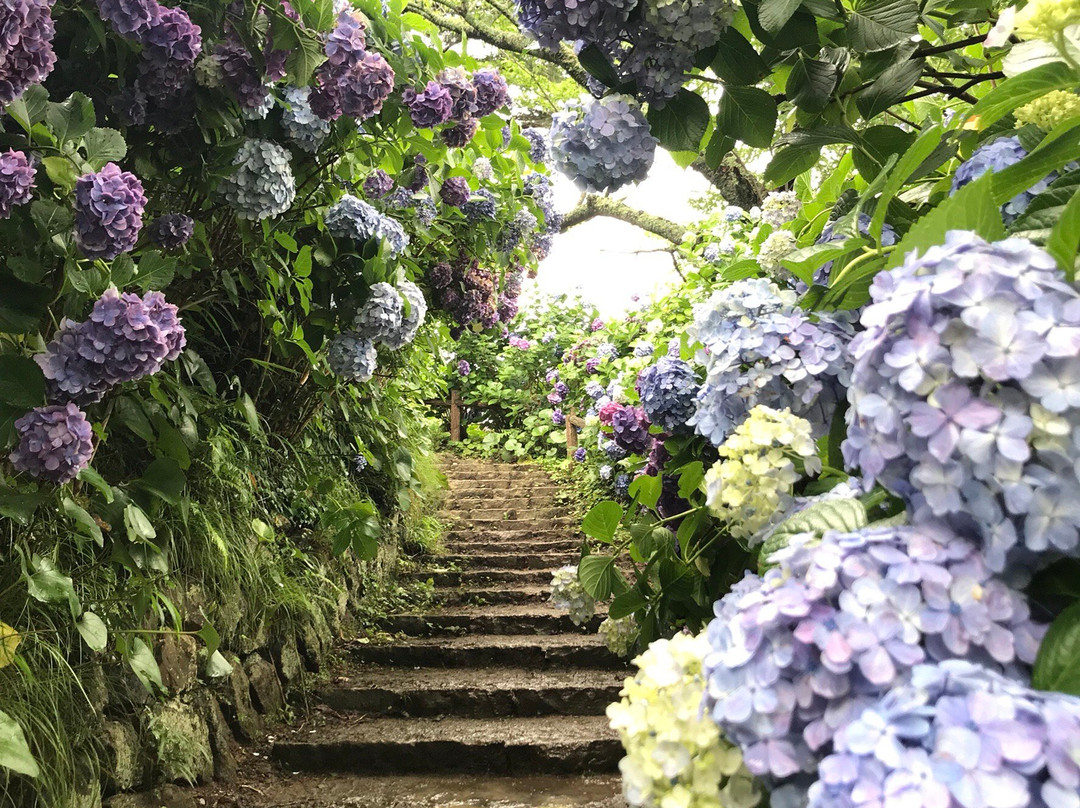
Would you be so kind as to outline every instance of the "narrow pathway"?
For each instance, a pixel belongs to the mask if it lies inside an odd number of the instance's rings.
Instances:
[[[537,467],[448,458],[445,467],[450,486],[444,515],[447,555],[432,558],[414,577],[433,581],[441,607],[424,614],[397,614],[383,619],[381,628],[400,637],[390,644],[356,644],[346,649],[347,674],[319,695],[322,713],[332,718],[316,728],[301,727],[277,737],[270,756],[282,769],[299,774],[294,788],[275,788],[275,806],[476,806],[480,808],[615,808],[623,805],[615,772],[623,750],[603,715],[606,705],[617,698],[627,668],[605,649],[592,624],[580,629],[546,603],[552,570],[575,559],[579,542],[572,523],[555,506],[555,486]]]

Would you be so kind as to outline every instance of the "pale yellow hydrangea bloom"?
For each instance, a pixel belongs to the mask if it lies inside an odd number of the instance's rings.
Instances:
[[[1015,115],[1017,122],[1023,125],[1032,124],[1048,132],[1061,123],[1071,118],[1080,116],[1080,95],[1062,90],[1054,91],[1031,102],[1016,110]]]
[[[1061,36],[1067,27],[1080,24],[1080,0],[1031,0],[1024,8],[1017,12],[1015,19],[1015,31],[1024,38],[1052,41]]]
[[[722,737],[717,726],[701,708],[706,686],[702,662],[710,647],[705,635],[680,634],[670,640],[656,640],[635,661],[639,673],[625,681],[621,701],[608,706],[607,714],[613,728],[619,732],[627,754],[620,763],[625,798],[632,808],[751,808],[761,801],[761,788],[743,766],[740,750]]]
[[[718,450],[720,460],[707,471],[705,478],[707,505],[714,515],[727,523],[729,532],[735,537],[750,539],[781,515],[791,504],[793,487],[800,477],[792,459],[793,455],[804,458],[804,466],[809,473],[816,473],[820,468],[810,423],[786,410],[780,411],[760,405],[752,410],[746,420],[729,436]]]

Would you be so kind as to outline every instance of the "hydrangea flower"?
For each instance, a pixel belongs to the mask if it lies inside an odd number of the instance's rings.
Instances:
[[[717,726],[700,709],[705,686],[703,660],[711,649],[705,636],[680,633],[669,639],[655,640],[634,662],[638,669],[634,676],[626,679],[619,702],[608,705],[607,715],[613,729],[618,731],[627,755],[619,762],[624,797],[631,808],[654,808],[658,806],[680,806],[684,808],[753,808],[762,798],[761,790],[743,765],[739,749],[723,738]]]
[[[357,454],[354,459],[354,470],[357,474],[361,474],[368,468],[369,464],[366,456],[362,454]]]
[[[198,85],[210,89],[216,89],[225,86],[225,76],[222,63],[217,57],[215,52],[204,52],[196,62],[194,69],[195,80]]]
[[[202,51],[201,27],[193,23],[186,11],[180,8],[160,7],[157,19],[152,23],[143,40],[142,62],[140,66],[140,86],[149,96],[159,99],[172,99],[183,90],[190,79],[197,59]]]
[[[477,71],[473,75],[472,80],[476,93],[476,109],[474,113],[475,117],[483,117],[491,114],[508,104],[508,84],[496,68],[485,68]]]
[[[599,466],[598,473],[600,478],[605,481],[611,480],[613,473],[613,466],[606,464]]]
[[[1028,39],[1039,39],[1051,42],[1060,40],[1068,28],[1080,24],[1080,0],[1032,0],[1016,14],[1015,23],[1016,32]]]
[[[475,119],[467,119],[443,130],[441,134],[442,139],[445,145],[450,148],[463,148],[471,142],[479,128],[479,121]]]
[[[698,395],[698,409],[689,423],[702,435],[718,446],[755,405],[764,404],[775,409],[790,409],[793,413],[810,420],[817,434],[827,427],[839,387],[848,380],[847,348],[851,327],[822,313],[814,318],[795,304],[795,292],[781,290],[766,279],[744,279],[716,292],[706,302],[694,306],[694,323],[687,328],[687,336],[703,345],[696,358],[705,368],[707,378]]]
[[[450,281],[441,287],[433,284],[438,290],[438,304],[452,315],[460,328],[476,323],[487,329],[499,322],[500,297],[493,272],[480,264],[478,260],[465,253],[460,253],[450,266]]]
[[[470,192],[468,180],[464,177],[456,176],[444,180],[440,189],[440,197],[444,203],[452,207],[462,208],[470,197]]]
[[[310,105],[310,87],[285,87],[283,95],[286,105],[282,113],[282,126],[289,140],[304,151],[313,154],[319,150],[330,133],[330,124],[315,114]]]
[[[852,533],[828,532],[819,540],[810,533],[796,536],[767,560],[776,565],[760,577],[750,573],[716,604],[707,633],[712,650],[704,662],[708,683],[706,707],[724,734],[741,747],[749,772],[778,781],[798,782],[799,775],[815,773],[818,761],[831,753],[834,736],[923,662],[960,657],[998,668],[1022,671],[1034,658],[1044,629],[1032,622],[1024,598],[992,575],[978,550],[941,524],[928,523],[917,527],[866,528]]]
[[[787,410],[779,411],[758,404],[718,449],[719,460],[705,473],[706,499],[710,512],[725,523],[729,532],[737,538],[752,540],[769,524],[783,515],[793,502],[793,486],[801,477],[790,456],[801,457],[807,472],[816,473],[820,468],[810,423]]]
[[[183,247],[192,236],[194,232],[194,220],[188,215],[181,213],[167,213],[155,219],[147,228],[147,233],[150,240],[167,250],[177,250]]]
[[[438,215],[438,211],[434,203],[430,198],[425,197],[416,201],[415,208],[415,216],[418,223],[424,227],[428,227],[434,222]]]
[[[615,360],[618,356],[618,350],[617,346],[609,342],[598,344],[595,356],[600,359],[608,359]]]
[[[532,162],[536,164],[545,164],[551,161],[551,152],[549,147],[547,134],[543,131],[534,127],[523,129],[521,133],[530,143],[529,157]]]
[[[5,153],[0,153],[0,219],[10,218],[14,208],[28,203],[32,200],[36,169],[24,152],[11,149]]]
[[[376,169],[365,178],[363,185],[363,189],[366,196],[375,199],[379,199],[387,195],[394,188],[394,181],[383,169]]]
[[[478,180],[485,181],[490,180],[493,175],[493,168],[490,159],[486,157],[479,157],[473,162],[472,169],[472,173]]]
[[[589,327],[591,332],[596,332],[603,329],[606,326],[602,319],[596,318],[591,323]]]
[[[595,380],[590,380],[585,387],[586,394],[595,400],[599,399],[605,395],[605,390],[602,384]]]
[[[653,356],[655,353],[655,346],[650,343],[639,343],[633,347],[633,355],[636,357],[643,358]]]
[[[980,178],[988,171],[998,172],[1019,162],[1027,156],[1028,152],[1021,144],[1019,136],[999,138],[983,145],[972,154],[971,158],[958,168],[953,178],[952,189],[954,193],[966,185]],[[1027,190],[1020,193],[1002,206],[1002,215],[1007,224],[1012,222],[1025,211],[1034,197],[1048,188],[1058,176],[1057,172],[1052,172]]]
[[[368,297],[356,316],[354,323],[356,332],[360,337],[375,342],[383,342],[389,345],[396,342],[397,334],[402,330],[404,322],[404,303],[397,290],[388,283],[382,282],[370,286]]]
[[[391,217],[381,215],[378,222],[377,234],[386,244],[391,256],[398,256],[402,254],[410,242],[410,238],[401,224]]]
[[[636,101],[627,95],[613,94],[600,99],[591,99],[569,102],[553,116],[550,140],[557,167],[585,191],[610,191],[645,178],[653,162],[657,141],[652,135],[647,122]]]
[[[565,415],[560,409],[556,409],[552,411],[551,419],[554,426],[564,426],[566,420]]]
[[[986,806],[1070,806],[1077,800],[1080,777],[1076,748],[1080,732],[1080,699],[1060,693],[1036,691],[1019,682],[965,660],[957,659],[915,667],[910,680],[867,707],[835,735],[836,752],[822,761],[817,781],[809,788],[809,808],[851,808],[878,794],[891,803],[949,808],[982,808]]]
[[[355,332],[345,332],[337,335],[329,342],[328,359],[332,372],[349,382],[358,384],[370,381],[376,368],[377,358],[376,348],[372,341]]]
[[[696,410],[696,401],[699,385],[696,374],[691,366],[686,361],[663,356],[657,363],[646,368],[638,375],[637,386],[642,406],[650,422],[669,432],[682,431]]]
[[[583,447],[579,447],[573,454],[573,458],[576,462],[580,463],[584,462],[587,456],[587,450]]]
[[[802,204],[795,191],[773,191],[767,195],[761,206],[761,219],[775,228],[779,228],[796,218],[802,209]]]
[[[429,81],[423,90],[418,93],[411,87],[406,88],[402,94],[402,99],[409,111],[410,117],[414,125],[419,128],[432,128],[450,120],[453,108],[453,99],[448,89],[436,81]]]
[[[468,201],[464,203],[461,207],[467,218],[470,222],[477,223],[484,220],[493,221],[497,219],[496,199],[493,193],[485,189],[481,189],[471,194]]]
[[[1066,90],[1055,90],[1026,104],[1015,111],[1014,115],[1019,125],[1034,125],[1047,132],[1051,131],[1059,124],[1073,117],[1080,117],[1080,95]]]
[[[560,42],[593,41],[601,37],[603,32],[617,32],[622,29],[635,5],[634,0],[593,0],[589,2],[579,2],[563,0],[517,0],[518,20],[521,27],[530,32],[544,47],[556,49]]]
[[[156,0],[96,0],[101,19],[109,23],[113,30],[124,37],[139,41],[144,39],[152,27],[159,19],[163,9]]]
[[[508,346],[524,351],[528,351],[531,347],[531,343],[527,340],[516,335],[512,335],[508,340]],[[559,392],[557,384],[557,391],[561,400],[561,398],[565,397],[565,393]],[[562,385],[562,389],[566,389],[566,385]]]
[[[652,442],[652,438],[649,433],[650,422],[643,409],[629,406],[619,406],[611,415],[611,426],[615,443],[624,450],[630,453],[641,455],[647,454]]]
[[[63,484],[76,478],[79,472],[88,466],[93,454],[92,436],[93,431],[83,412],[73,403],[35,408],[15,421],[14,425],[20,441],[9,458],[16,470],[58,484]]]
[[[288,151],[272,141],[250,138],[242,143],[233,161],[234,173],[223,181],[222,190],[224,197],[240,219],[259,220],[282,214],[290,209],[295,199],[296,189]]]
[[[630,483],[631,481],[629,474],[621,473],[616,476],[614,483],[614,489],[616,497],[624,498],[628,497]]]
[[[374,237],[379,233],[382,217],[379,211],[366,202],[346,193],[336,204],[329,208],[324,218],[324,222],[328,231],[336,238],[351,238],[358,241],[363,241]]]
[[[95,303],[89,318],[80,323],[65,319],[44,353],[34,357],[45,375],[50,401],[63,403],[71,401],[89,403],[99,400],[110,387],[157,373],[165,363],[176,359],[186,344],[186,336],[175,305],[168,304],[161,292],[148,292],[142,297],[110,288]]]
[[[8,104],[15,100],[30,86],[44,81],[54,67],[56,59],[52,44],[55,31],[51,13],[51,0],[6,0],[0,7],[0,31],[4,32],[0,46],[0,104]]]
[[[580,581],[577,567],[568,565],[556,570],[552,577],[550,602],[555,609],[567,611],[572,622],[577,626],[581,626],[588,622],[595,614],[595,601],[585,590]]]
[[[461,67],[450,67],[442,70],[436,75],[435,79],[450,95],[452,103],[451,114],[451,119],[459,123],[476,117],[479,109],[478,98],[478,88]]]
[[[626,657],[630,655],[636,642],[638,634],[638,626],[632,615],[617,619],[606,618],[601,623],[598,629],[599,635],[603,638],[608,649],[617,656]]]
[[[363,122],[380,112],[383,104],[393,91],[395,79],[393,69],[381,55],[366,50],[363,21],[350,11],[344,11],[339,15],[335,28],[328,37],[324,49],[328,59],[314,73],[315,86],[310,95],[311,107],[318,116],[328,121],[335,120],[343,114]]]
[[[398,283],[396,289],[404,304],[400,329],[383,339],[383,344],[392,350],[398,350],[414,340],[423,322],[427,312],[427,303],[423,293],[417,285],[407,280]]]
[[[761,244],[758,254],[758,262],[765,271],[774,275],[781,266],[780,261],[798,247],[795,236],[788,230],[778,230],[769,234]]]
[[[253,56],[235,36],[231,36],[215,46],[213,53],[214,60],[220,67],[223,84],[229,89],[239,102],[242,111],[259,110],[265,108],[269,99],[269,92],[263,81],[263,77],[256,67]]]
[[[123,171],[114,163],[109,162],[100,172],[84,174],[75,184],[75,238],[80,249],[86,257],[110,260],[134,248],[142,225],[142,217],[146,202],[142,184],[134,174]]]
[[[908,257],[903,266],[876,276],[870,290],[871,302],[861,317],[865,330],[850,344],[855,363],[849,392],[848,437],[842,449],[848,466],[861,468],[867,487],[876,481],[906,500],[916,519],[934,515],[980,535],[990,564],[996,571],[1029,569],[1040,554],[1079,554],[1080,524],[1080,447],[1074,438],[1080,421],[1080,292],[1065,282],[1052,256],[1022,239],[1012,239],[991,244],[970,232],[952,231],[943,245]]]

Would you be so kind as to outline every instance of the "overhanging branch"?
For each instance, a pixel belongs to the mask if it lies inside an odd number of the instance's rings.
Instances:
[[[565,232],[574,227],[599,216],[613,218],[633,225],[663,238],[676,245],[681,243],[686,229],[677,223],[631,207],[609,197],[587,194],[577,208],[565,215],[560,232]]]

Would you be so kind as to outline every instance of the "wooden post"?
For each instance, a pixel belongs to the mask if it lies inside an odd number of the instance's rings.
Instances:
[[[461,414],[460,407],[461,401],[459,391],[455,390],[451,390],[450,401],[450,412],[449,416],[450,426],[450,442],[460,442],[462,437],[461,432]]]
[[[577,431],[574,424],[576,420],[576,408],[571,408],[569,416],[565,420],[565,429],[567,452],[567,457],[571,458],[578,445],[578,438]]]

